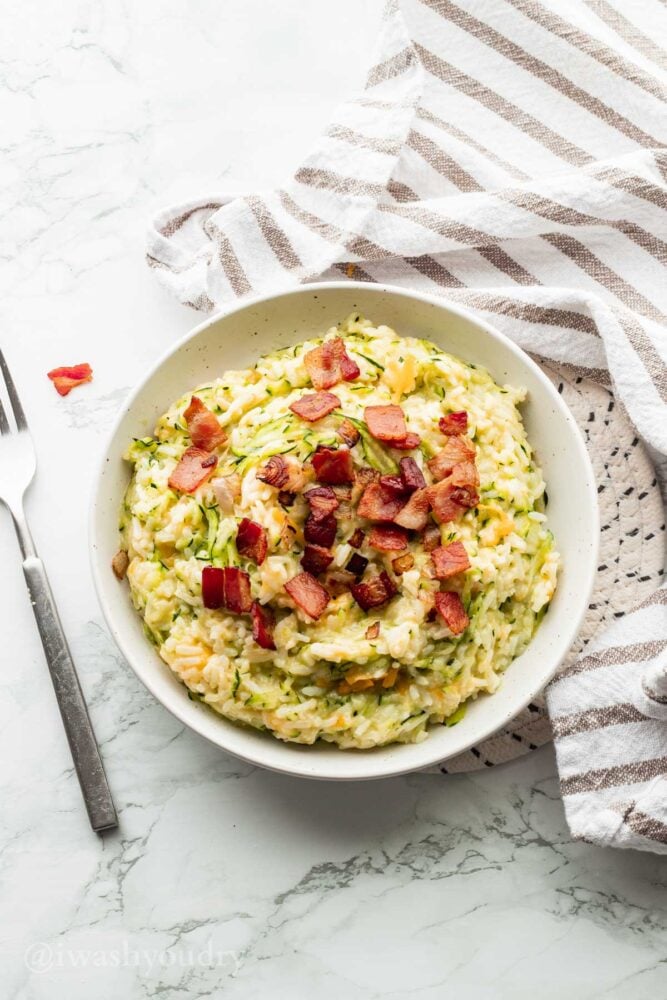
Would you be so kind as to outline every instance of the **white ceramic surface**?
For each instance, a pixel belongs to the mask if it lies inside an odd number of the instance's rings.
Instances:
[[[250,762],[295,775],[332,779],[376,778],[420,769],[459,753],[490,735],[532,700],[552,676],[575,637],[590,596],[597,562],[598,529],[597,496],[591,465],[578,428],[553,386],[528,356],[498,332],[469,314],[434,299],[397,289],[358,283],[315,283],[278,296],[259,299],[205,322],[162,357],[131,395],[114,428],[101,467],[91,514],[91,547],[95,582],[106,621],[123,654],[150,691],[185,724],[221,747]],[[549,495],[548,515],[564,565],[551,608],[526,651],[511,665],[498,692],[471,703],[464,719],[456,727],[432,726],[428,740],[419,744],[397,745],[366,751],[344,751],[323,742],[310,747],[284,743],[267,734],[227,721],[206,706],[194,701],[144,637],[141,621],[132,608],[126,584],[118,584],[109,566],[118,545],[118,514],[130,472],[121,457],[131,438],[151,434],[158,417],[178,395],[230,369],[251,365],[258,356],[318,334],[355,310],[406,335],[429,338],[455,355],[488,368],[498,382],[527,386],[529,398],[523,409],[527,432],[543,469]]]

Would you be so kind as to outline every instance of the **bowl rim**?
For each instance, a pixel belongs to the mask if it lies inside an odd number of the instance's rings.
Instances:
[[[465,752],[499,731],[543,691],[556,673],[581,628],[595,584],[600,545],[599,522],[599,504],[593,467],[580,429],[565,402],[537,363],[517,344],[499,330],[467,308],[440,296],[389,284],[341,280],[313,282],[246,298],[219,309],[169,345],[142,374],[124,400],[107,435],[94,471],[88,510],[88,552],[95,590],[104,619],[112,638],[134,673],[156,700],[180,722],[215,746],[249,764],[279,773],[316,780],[348,781],[382,779],[431,768]],[[293,765],[270,759],[275,739],[268,736],[261,752],[244,751],[228,745],[225,739],[225,725],[221,725],[214,736],[201,725],[196,715],[180,709],[186,702],[168,704],[162,697],[150,674],[135,663],[133,655],[123,637],[123,629],[118,629],[105,594],[105,586],[97,553],[96,519],[108,456],[120,427],[145,385],[174,354],[220,320],[257,305],[293,295],[311,295],[323,291],[350,291],[356,287],[372,293],[394,295],[426,303],[467,320],[516,356],[520,362],[530,369],[571,430],[579,455],[590,472],[586,487],[588,517],[594,540],[589,552],[587,578],[583,586],[580,611],[570,618],[561,654],[555,659],[548,676],[541,675],[522,698],[516,701],[511,711],[502,713],[483,735],[477,734],[443,757],[441,753],[426,752],[422,761],[401,763],[396,747],[429,749],[430,741],[414,744],[394,744],[366,750],[343,750],[332,743],[339,755],[353,754],[359,760],[363,756],[368,762],[366,769],[355,773],[317,773],[317,754],[310,754],[310,764],[305,764],[302,757],[295,755]],[[372,766],[372,760],[379,760],[375,752],[390,749],[395,751],[384,767]],[[245,728],[221,716],[221,721],[237,729]]]

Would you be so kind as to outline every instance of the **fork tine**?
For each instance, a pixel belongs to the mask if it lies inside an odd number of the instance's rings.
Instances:
[[[0,399],[0,434],[5,434],[10,433],[10,427],[8,422],[6,416],[3,405]]]
[[[27,430],[28,427],[24,412],[2,351],[0,349],[0,369],[3,375],[8,395],[18,430]],[[3,424],[3,432],[5,432],[4,427],[6,425],[6,430],[10,430],[7,424],[6,416],[3,411],[0,424]]]

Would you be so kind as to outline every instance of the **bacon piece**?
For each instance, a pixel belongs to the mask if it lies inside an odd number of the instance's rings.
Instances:
[[[407,547],[408,543],[408,537],[407,533],[403,528],[393,525],[383,525],[381,526],[375,526],[370,533],[368,541],[369,545],[376,550],[389,552],[396,551],[401,551]]]
[[[435,594],[435,605],[438,612],[451,632],[455,635],[459,635],[468,627],[470,619],[462,603],[460,596],[454,592],[445,591]]]
[[[247,573],[235,567],[222,568],[207,566],[202,570],[202,595],[204,606],[210,609],[215,609],[222,606],[235,613],[246,613],[250,611],[252,603],[250,591],[250,579]]]
[[[456,486],[473,488],[479,486],[480,480],[476,464],[474,461],[466,460],[456,464],[452,470],[450,477],[451,482]]]
[[[394,523],[404,528],[411,530],[421,531],[427,524],[430,506],[430,500],[427,488],[417,490],[412,494],[406,504],[394,518]]]
[[[211,481],[211,485],[219,507],[222,512],[226,514],[232,513],[235,501],[240,497],[241,489],[241,480],[239,475],[235,473],[230,475],[216,478]]]
[[[363,543],[365,536],[364,532],[361,528],[357,528],[354,532],[352,536],[348,540],[348,544],[352,547],[357,549],[361,547]]]
[[[368,626],[365,633],[365,638],[370,641],[375,639],[379,637],[380,631],[380,623],[381,622],[377,621]]]
[[[432,522],[426,525],[422,534],[422,544],[425,551],[430,552],[441,545],[441,535],[440,528]]]
[[[349,419],[344,419],[338,429],[338,435],[347,446],[351,448],[357,443],[360,437],[360,433],[359,432]]]
[[[412,554],[408,553],[392,560],[392,568],[397,575],[399,575],[413,568],[415,560]]]
[[[383,605],[393,597],[397,591],[393,583],[386,572],[382,571],[379,576],[374,577],[362,583],[352,585],[350,589],[355,600],[364,611]]]
[[[318,482],[329,484],[352,484],[354,477],[354,470],[351,453],[347,448],[333,449],[325,447],[319,447],[313,455],[311,460]]]
[[[403,411],[399,405],[390,404],[388,405],[375,405],[366,407],[364,413],[365,421],[372,436],[379,440],[387,442],[402,441],[407,437],[408,432]]]
[[[123,580],[126,575],[127,569],[129,565],[129,558],[127,552],[123,550],[119,550],[114,556],[111,562],[112,569],[115,575],[118,580]]]
[[[388,442],[389,446],[398,450],[408,451],[416,449],[419,445],[421,441],[420,435],[411,432],[401,439],[392,440]]]
[[[306,544],[301,561],[303,569],[314,576],[318,575],[326,570],[333,560],[333,555],[330,550],[321,546]]]
[[[474,459],[476,453],[475,447],[466,435],[448,437],[444,448],[426,463],[435,481],[441,481],[447,477],[457,463]]]
[[[426,486],[426,481],[420,468],[414,459],[410,457],[402,457],[399,462],[400,475],[405,492],[413,492]]]
[[[91,381],[93,373],[92,369],[88,363],[77,364],[79,365],[59,367],[48,372],[47,376],[53,383],[56,390],[60,396],[67,396],[71,390],[75,387]]]
[[[263,606],[256,601],[251,604],[252,628],[253,640],[262,648],[275,651],[276,647],[273,635],[275,624],[275,618],[273,613],[268,606]]]
[[[464,510],[475,506],[479,500],[478,494],[470,488],[453,486],[448,479],[428,488],[429,499],[433,512],[440,523],[446,523],[453,520],[461,514]]]
[[[256,477],[263,482],[278,489],[282,489],[287,484],[289,476],[288,467],[284,458],[278,454],[269,458],[267,462],[260,471],[256,472]]]
[[[431,553],[431,557],[435,570],[436,579],[444,580],[456,575],[470,568],[470,563],[466,549],[460,541],[456,541],[444,546],[437,546]]]
[[[239,524],[237,531],[236,542],[237,550],[240,556],[253,560],[259,567],[266,557],[268,548],[267,533],[263,526],[244,517]]]
[[[380,483],[383,489],[395,495],[400,496],[406,493],[405,487],[402,477],[398,475],[384,475],[380,477]]]
[[[357,503],[368,485],[379,480],[379,473],[375,470],[369,467],[364,466],[356,470],[352,491],[351,499],[353,504]]]
[[[183,453],[178,463],[172,472],[168,480],[168,487],[182,492],[191,493],[210,478],[217,464],[216,456],[196,446],[190,446]]]
[[[318,392],[313,394],[306,394],[295,401],[290,405],[289,409],[303,419],[309,422],[315,422],[326,416],[341,405],[340,400],[336,395],[328,392]]]
[[[323,586],[309,572],[302,572],[290,580],[285,585],[285,589],[294,602],[311,618],[318,619],[323,613],[329,602],[329,595]]]
[[[463,410],[447,414],[439,419],[439,429],[446,435],[461,435],[466,433],[468,425],[468,416],[467,411]]]
[[[214,413],[196,396],[192,396],[189,405],[185,410],[183,414],[187,424],[189,434],[194,445],[210,451],[225,444],[227,440],[227,435],[220,425]]]
[[[355,575],[344,569],[334,569],[326,573],[324,580],[327,589],[332,596],[338,596],[349,591],[350,586],[356,581]]]
[[[345,567],[346,571],[352,574],[358,579],[362,577],[368,564],[369,560],[362,556],[357,552],[352,554]]]
[[[404,497],[400,497],[391,491],[382,486],[381,482],[372,482],[365,490],[360,500],[357,510],[358,516],[381,522],[391,522],[395,520],[404,504]]]
[[[299,461],[289,455],[285,460],[287,467],[288,478],[284,488],[293,493],[301,492],[312,478],[312,469],[308,466],[302,465]]]
[[[289,507],[293,505],[296,496],[295,493],[283,490],[278,492],[278,501],[283,508]]]
[[[323,517],[319,517],[312,513],[306,519],[304,527],[304,537],[307,543],[313,544],[326,548],[330,548],[334,543],[337,530],[337,521],[333,514],[327,515]]]
[[[339,336],[327,341],[304,355],[304,363],[314,387],[319,390],[330,388],[342,380],[351,381],[357,378],[361,372],[355,361],[347,355],[345,343]]]
[[[311,514],[314,519],[322,519],[331,515],[339,506],[339,501],[333,489],[329,486],[319,486],[308,491],[303,495],[310,507]]]

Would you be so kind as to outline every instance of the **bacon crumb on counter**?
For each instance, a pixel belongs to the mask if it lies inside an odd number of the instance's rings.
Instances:
[[[60,396],[67,396],[72,389],[85,383],[92,381],[93,373],[91,366],[87,363],[83,363],[72,366],[66,366],[55,368],[48,372],[47,376],[53,383],[56,390]]]
[[[381,606],[390,600],[398,591],[386,572],[382,571],[379,576],[372,577],[364,582],[352,585],[350,589],[355,600],[363,610],[367,611],[371,608]]]
[[[335,395],[328,392],[319,392],[312,394],[307,394],[294,401],[288,408],[303,419],[309,422],[315,422],[326,416],[341,406],[340,399]]]
[[[313,619],[319,619],[329,603],[329,594],[321,584],[309,572],[302,572],[290,580],[285,585],[285,590],[300,609]]]
[[[263,526],[244,517],[240,522],[237,530],[236,545],[239,555],[255,562],[259,567],[266,557],[268,549],[267,532]]]
[[[466,433],[468,426],[468,416],[467,411],[463,410],[447,414],[439,419],[439,429],[446,435],[460,435]]]
[[[235,613],[246,613],[250,611],[252,603],[250,588],[250,579],[247,573],[235,567],[222,568],[209,566],[205,566],[202,572],[202,597],[205,608],[216,609],[223,607]]]
[[[111,562],[112,569],[117,579],[122,581],[125,577],[129,565],[129,558],[127,552],[121,549],[114,556]]]
[[[227,440],[227,435],[220,425],[214,413],[194,394],[183,414],[192,441],[195,446],[211,451],[225,444]]]
[[[468,627],[470,620],[459,595],[454,592],[445,591],[435,594],[435,606],[438,613],[452,633],[455,635],[459,635]]]
[[[393,525],[374,526],[369,535],[368,544],[376,550],[389,552],[394,551],[401,551],[408,547],[408,537],[407,533],[403,528]]]
[[[445,580],[470,568],[470,561],[464,545],[458,540],[445,546],[439,546],[432,550],[431,555],[435,571],[436,579]]]
[[[273,635],[275,624],[275,618],[270,608],[262,605],[255,601],[251,604],[252,632],[254,641],[262,648],[275,651],[276,647]]]
[[[311,460],[317,480],[322,483],[335,485],[350,484],[354,481],[354,468],[350,451],[346,448],[332,449],[325,447],[319,447],[312,456]]]
[[[211,477],[217,464],[216,456],[196,446],[190,446],[185,450],[168,479],[168,486],[181,492],[192,493]]]
[[[357,364],[347,353],[345,343],[340,337],[336,337],[306,353],[303,358],[305,366],[314,387],[318,390],[331,388],[341,381],[352,381],[359,376],[360,370]]]

